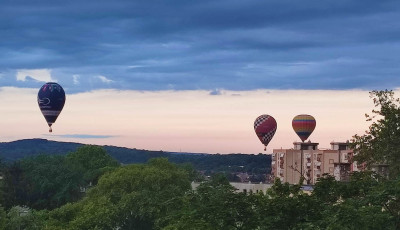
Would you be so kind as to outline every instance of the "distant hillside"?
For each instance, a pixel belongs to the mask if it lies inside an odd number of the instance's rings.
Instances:
[[[270,173],[271,159],[269,155],[263,154],[252,155],[250,154],[211,154],[177,153],[158,151],[143,150],[111,146],[103,146],[111,156],[123,164],[144,163],[152,158],[159,157],[167,157],[171,162],[180,163],[191,163],[197,170],[214,171],[226,171],[224,172],[240,171],[252,173]],[[79,143],[51,141],[44,139],[25,139],[11,142],[4,142],[0,143],[0,158],[6,161],[14,161],[27,156],[38,154],[53,154],[64,155],[70,152],[76,151],[77,148],[84,145]]]
[[[77,148],[84,145],[80,143],[51,141],[44,139],[26,139],[10,142],[4,142],[0,143],[0,157],[7,161],[14,161],[27,156],[38,154],[49,154],[64,155],[70,152],[76,151]],[[142,163],[147,162],[149,158],[165,156],[162,151],[153,151],[133,149],[120,147],[108,146],[103,146],[111,156],[112,156],[120,162],[125,164],[134,163]]]

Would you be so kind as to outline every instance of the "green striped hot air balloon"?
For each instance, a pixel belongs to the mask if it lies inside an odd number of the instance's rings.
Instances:
[[[314,117],[310,115],[305,114],[301,114],[294,117],[292,121],[292,126],[297,135],[299,136],[303,143],[309,137],[314,130],[316,126],[316,121]]]

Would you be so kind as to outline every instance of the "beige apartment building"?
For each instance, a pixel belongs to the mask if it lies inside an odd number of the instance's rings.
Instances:
[[[272,176],[279,179],[283,182],[287,182],[291,184],[295,184],[299,183],[301,174],[305,179],[304,184],[314,185],[323,174],[327,173],[335,177],[335,180],[342,181],[348,180],[350,172],[361,170],[357,167],[357,163],[351,161],[353,154],[348,142],[331,142],[331,149],[318,149],[318,143],[306,142],[294,142],[294,147],[291,149],[274,149],[272,157]]]

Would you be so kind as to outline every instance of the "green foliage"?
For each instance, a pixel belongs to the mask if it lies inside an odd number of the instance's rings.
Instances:
[[[131,165],[119,168],[102,176],[99,181],[97,186],[90,190],[86,198],[81,201],[67,205],[55,210],[50,213],[50,218],[47,222],[48,226],[63,226],[64,229],[112,229],[117,227],[120,229],[158,229],[165,224],[167,214],[176,212],[182,204],[179,198],[190,188],[189,173],[170,163],[165,159],[155,159],[144,165]]]
[[[3,174],[3,178],[1,182],[2,198],[2,205],[7,209],[11,208],[11,207],[21,203],[22,200],[26,201],[26,194],[24,191],[24,186],[22,182],[23,178],[23,172],[21,167],[20,162],[16,162],[4,169]]]
[[[65,159],[63,156],[55,155],[37,155],[37,156],[25,158],[19,162],[13,163],[6,172],[4,178],[4,190],[6,195],[5,204],[7,208],[16,205],[26,205],[35,209],[52,209],[66,203],[66,202],[75,201],[80,197],[79,186],[81,179],[80,173],[72,170],[65,163]]]
[[[10,230],[31,229],[35,229],[39,230],[39,228],[36,228],[35,221],[35,220],[32,214],[31,216],[31,211],[29,208],[18,206],[14,206],[8,211],[7,216],[7,220],[6,229]]]
[[[4,229],[5,229],[10,230],[18,230],[22,229],[29,230],[41,230],[46,229],[44,225],[45,221],[47,217],[47,211],[37,211],[30,209],[26,207],[18,206],[13,206],[8,212],[5,219],[5,224]],[[1,226],[0,227],[0,229],[3,229]]]
[[[324,211],[324,217],[322,222],[320,226],[324,229],[366,229],[374,230],[381,229],[396,229],[390,216],[387,212],[383,212],[381,206],[364,205],[358,201],[353,199],[348,199],[339,204],[340,205],[328,206]]]
[[[388,164],[390,165],[389,169],[390,177],[393,178],[397,177],[400,173],[400,99],[394,97],[394,92],[386,90],[384,91],[374,91],[370,92],[370,96],[373,100],[374,104],[377,109],[372,111],[372,115],[366,114],[367,121],[371,121],[372,122],[365,134],[361,136],[357,135],[354,136],[351,142],[351,146],[354,151],[356,161],[365,163],[369,166],[376,164]]]
[[[66,157],[68,165],[75,167],[76,171],[81,171],[82,177],[86,184],[97,184],[98,178],[106,172],[114,169],[119,166],[119,163],[108,154],[105,149],[99,146],[91,145],[87,145],[78,148],[77,151],[69,153]]]
[[[4,197],[3,202],[4,206],[8,209],[16,205],[27,206],[31,208],[39,210],[44,209],[53,209],[62,205],[68,202],[73,202],[79,200],[85,194],[81,192],[81,187],[85,188],[90,182],[96,183],[98,178],[104,173],[112,170],[120,165],[106,153],[104,149],[96,146],[85,146],[80,148],[76,152],[70,153],[67,157],[60,155],[35,155],[10,164],[4,171],[4,178],[1,182],[3,186],[1,190]]]
[[[297,184],[295,185],[291,185],[288,183],[283,183],[283,185],[279,178],[275,179],[274,185],[268,190],[267,194],[272,198],[282,197],[297,196],[301,194],[302,193],[301,188],[301,186]]]
[[[382,178],[377,174],[369,172],[359,172],[353,174],[349,182],[345,183],[332,180],[330,177],[326,177],[317,183],[313,195],[319,201],[325,202],[322,210],[324,218],[320,221],[319,225],[325,229],[395,229],[398,224],[399,212],[396,213],[395,208],[391,211],[387,208],[388,204],[393,204],[397,202],[400,193],[394,191],[390,191],[391,186],[388,186],[388,181]],[[329,194],[324,196],[324,193]],[[329,203],[326,202],[328,199]]]
[[[400,229],[400,178],[388,180],[370,172],[354,173],[348,182],[338,182],[331,176],[325,175],[319,180],[311,194],[303,192],[300,185],[290,185],[277,180],[267,194],[238,192],[229,183],[224,174],[215,174],[211,179],[200,184],[196,190],[190,190],[190,169],[172,164],[165,158],[151,160],[146,164],[119,167],[106,173],[99,178],[98,184],[91,189],[83,199],[69,203],[51,211],[37,211],[30,209],[23,215],[19,215],[22,207],[13,207],[8,211],[6,221],[2,223],[8,229],[67,229],[164,229],[168,230],[191,229],[207,230],[212,229],[233,230],[276,229]],[[0,210],[0,217],[5,213]]]
[[[7,221],[6,216],[7,213],[6,212],[2,206],[0,204],[0,230],[5,230],[6,228]]]
[[[231,186],[226,178],[221,174],[217,174],[212,177],[210,181],[204,182],[199,185],[196,190],[185,194],[183,198],[184,203],[179,212],[172,216],[168,226],[164,229],[237,229],[256,229],[253,221],[254,213],[252,206],[251,197],[246,195],[245,193],[235,193],[235,188]]]
[[[320,213],[318,209],[320,205],[317,201],[310,196],[302,192],[300,185],[291,185],[287,183],[282,183],[278,178],[272,187],[268,190],[266,195],[258,194],[258,200],[255,204],[258,221],[259,229],[315,229],[310,227],[315,225],[316,220],[320,219]]]
[[[3,159],[0,158],[0,210],[3,203],[4,204],[5,199],[4,188],[4,182],[3,178],[6,170],[6,165],[3,160]]]
[[[315,186],[312,195],[322,202],[326,205],[334,205],[340,199],[341,193],[340,189],[341,187],[341,183],[337,181],[336,181],[334,177],[328,174],[323,174],[323,176],[322,177],[318,179],[318,184],[317,182]]]

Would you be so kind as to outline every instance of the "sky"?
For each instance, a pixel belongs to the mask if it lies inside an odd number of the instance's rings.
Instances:
[[[363,115],[374,109],[368,91],[400,88],[400,23],[400,3],[396,1],[349,0],[323,1],[308,0],[300,1],[274,0],[263,1],[221,0],[194,1],[190,0],[152,1],[99,0],[95,1],[4,0],[0,9],[0,101],[2,117],[0,124],[0,141],[10,141],[25,138],[43,138],[62,141],[73,141],[91,144],[102,144],[156,150],[219,153],[257,153],[263,151],[251,125],[260,114],[270,114],[278,121],[278,130],[268,148],[291,148],[293,142],[298,140],[291,127],[291,119],[298,114],[309,113],[317,119],[317,127],[310,139],[320,142],[320,147],[328,147],[331,140],[346,141],[357,133],[361,134],[369,127]],[[37,106],[36,95],[41,85],[49,81],[61,83],[67,95],[66,105],[55,125],[53,134],[47,133],[46,124]]]

